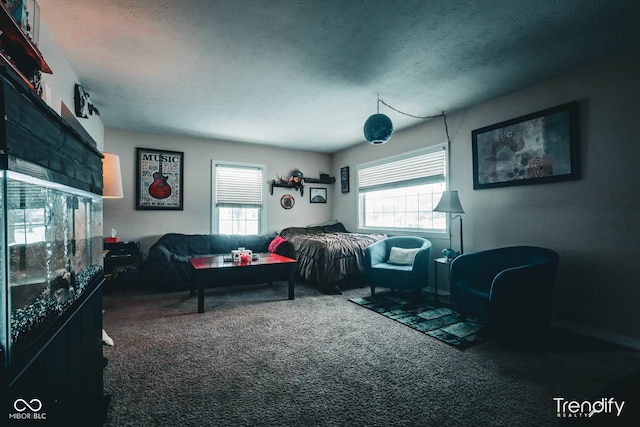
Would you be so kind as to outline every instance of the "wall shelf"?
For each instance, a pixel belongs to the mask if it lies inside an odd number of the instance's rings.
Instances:
[[[320,179],[314,178],[306,178],[304,179],[305,183],[311,183],[328,184],[326,185],[335,183],[336,179],[335,177],[328,177],[326,178],[318,178]]]
[[[300,191],[302,197],[304,194],[304,184],[282,183],[277,182],[273,180],[270,185],[270,194],[273,195],[273,189],[274,187],[295,189],[296,191]]]
[[[304,178],[302,183],[279,182],[273,179],[270,184],[270,194],[273,195],[273,187],[286,188],[290,188],[300,192],[300,196],[304,196],[304,187],[306,183],[313,184],[324,184],[329,185],[335,183],[336,180],[335,177],[325,177],[321,178]]]

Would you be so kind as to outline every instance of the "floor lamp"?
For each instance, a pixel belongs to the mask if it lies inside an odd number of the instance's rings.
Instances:
[[[460,254],[464,254],[463,247],[463,230],[462,219],[461,215],[452,216],[453,213],[461,214],[465,213],[461,205],[458,195],[458,191],[444,191],[440,200],[437,205],[432,211],[438,212],[442,212],[449,213],[451,221],[457,218],[461,219],[460,220]]]

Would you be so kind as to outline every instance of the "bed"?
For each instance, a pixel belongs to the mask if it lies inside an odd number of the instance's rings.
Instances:
[[[292,227],[284,229],[278,235],[287,242],[277,251],[283,255],[295,258],[298,262],[298,272],[304,279],[319,286],[324,293],[341,293],[337,283],[350,276],[361,276],[364,272],[364,251],[371,243],[387,237],[383,234],[365,234],[348,232],[341,223],[327,225],[306,227]]]

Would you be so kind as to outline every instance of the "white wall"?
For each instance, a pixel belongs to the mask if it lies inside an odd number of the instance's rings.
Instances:
[[[52,74],[42,73],[43,86],[45,84],[49,86],[51,95],[51,99],[46,100],[50,107],[60,115],[62,102],[72,111],[74,111],[74,91],[76,82],[82,84],[73,70],[47,27],[45,22],[41,20],[39,42],[38,47],[50,68],[52,69]],[[104,127],[102,121],[98,115],[91,115],[88,119],[78,118],[77,121],[87,132],[96,143],[98,149],[102,151],[104,144]],[[85,89],[90,93],[90,87]],[[96,103],[98,109],[101,107]]]
[[[640,349],[640,326],[637,315],[640,311],[640,262],[638,215],[640,208],[637,185],[640,180],[637,163],[640,153],[637,96],[640,92],[640,54],[635,53],[572,73],[465,110],[447,114],[452,143],[451,156],[451,188],[458,190],[464,209],[465,252],[522,244],[545,246],[557,250],[561,258],[555,297],[554,317],[557,324]],[[471,140],[471,130],[575,100],[581,103],[580,132],[582,179],[575,181],[479,190],[473,190]],[[441,121],[435,119],[394,135],[384,147],[373,147],[365,144],[337,153],[333,160],[334,174],[342,166],[349,166],[354,172],[357,163],[442,142],[444,131]],[[357,194],[353,191],[346,196],[336,195],[335,214],[353,229],[357,222]],[[454,243],[458,238],[457,223],[452,227]],[[357,185],[352,177],[352,189]]]
[[[274,194],[270,195],[268,182],[278,176],[287,177],[293,169],[298,168],[308,177],[319,177],[320,173],[330,173],[331,155],[297,150],[278,149],[257,145],[224,141],[217,141],[185,136],[155,134],[107,128],[105,134],[105,150],[120,156],[124,190],[124,199],[104,199],[104,219],[105,235],[109,235],[111,228],[115,228],[122,239],[140,241],[144,253],[162,235],[169,232],[175,232],[191,234],[211,233],[211,163],[213,159],[266,165],[265,196],[266,222],[266,234],[291,226],[302,226],[324,222],[330,219],[333,202],[331,187],[338,185],[307,184],[302,198],[299,192],[289,188],[274,188]],[[135,147],[170,150],[184,152],[184,211],[152,211],[135,209]],[[324,204],[310,204],[309,199],[309,187],[328,187],[328,202]],[[295,203],[293,209],[285,210],[280,205],[280,198],[285,194],[294,195]]]

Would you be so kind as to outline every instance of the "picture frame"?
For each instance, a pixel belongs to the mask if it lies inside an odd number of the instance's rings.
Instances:
[[[478,129],[472,131],[473,189],[479,189],[545,183],[579,179],[579,103],[575,101],[522,116]]]
[[[140,148],[136,148],[136,210],[183,210],[183,193],[184,153],[175,151]]]
[[[310,198],[310,203],[327,203],[327,189],[325,188],[317,188],[311,187],[310,190],[309,194]]]
[[[280,204],[283,209],[288,210],[293,208],[295,204],[295,200],[293,196],[290,194],[286,194],[282,196],[280,200]]]
[[[349,184],[349,168],[350,167],[346,166],[340,168],[341,190],[342,193],[347,193],[350,191]]]

